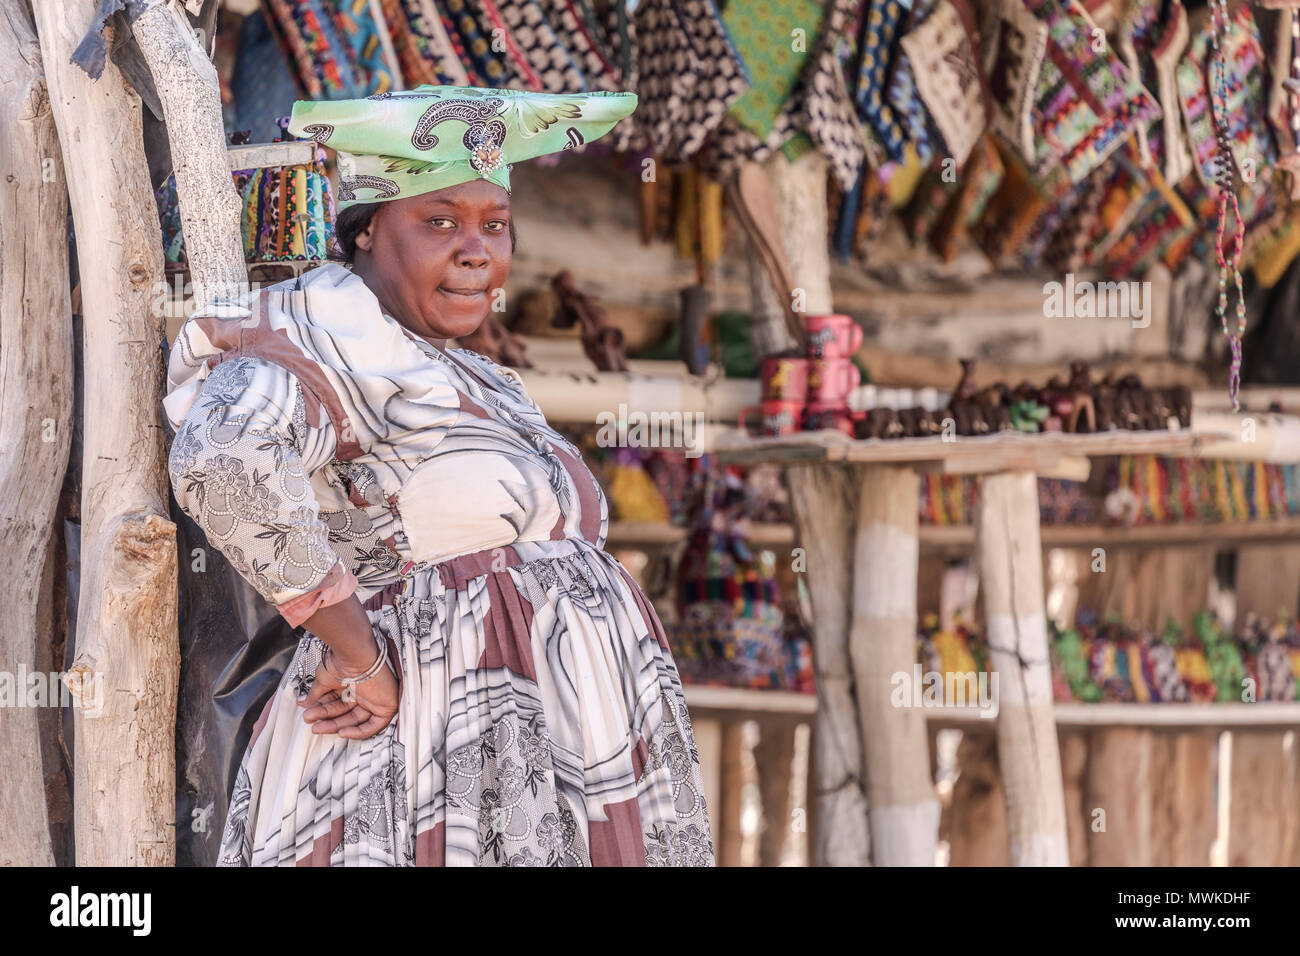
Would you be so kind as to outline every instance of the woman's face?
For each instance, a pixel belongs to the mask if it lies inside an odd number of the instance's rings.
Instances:
[[[508,192],[494,183],[481,179],[379,205],[367,228],[357,236],[353,269],[376,295],[385,311],[414,333],[440,346],[445,339],[464,337],[475,331],[487,316],[495,295],[509,273],[512,256],[509,232],[510,208]]]

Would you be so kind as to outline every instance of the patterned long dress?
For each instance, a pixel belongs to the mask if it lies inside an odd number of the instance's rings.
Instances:
[[[165,408],[176,429],[168,466],[177,501],[237,570],[295,627],[321,608],[357,594],[400,675],[399,714],[382,732],[364,741],[312,733],[296,701],[310,689],[324,644],[305,631],[290,665],[257,722],[234,784],[219,857],[219,865],[715,865],[699,762],[679,676],[660,622],[639,585],[603,547],[609,521],[606,500],[576,448],[550,427],[514,372],[465,349],[445,355],[386,316],[360,279],[336,264],[186,322],[172,350]]]

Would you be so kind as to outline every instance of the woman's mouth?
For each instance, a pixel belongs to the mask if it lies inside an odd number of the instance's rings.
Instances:
[[[446,294],[466,297],[471,298],[483,295],[487,290],[484,288],[460,288],[440,286],[438,290]]]

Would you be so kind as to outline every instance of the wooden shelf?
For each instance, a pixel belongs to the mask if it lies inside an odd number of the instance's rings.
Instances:
[[[1040,526],[1043,547],[1111,547],[1150,548],[1186,544],[1222,544],[1249,542],[1300,540],[1300,516],[1272,520],[1213,522],[1184,522],[1118,527],[1090,525],[1076,526]],[[686,529],[675,525],[639,522],[616,522],[609,524],[607,542],[609,547],[666,547],[685,541]],[[974,528],[969,525],[920,525],[917,531],[922,551],[966,553],[974,546]],[[782,548],[796,545],[796,533],[793,526],[779,523],[751,523],[745,538],[752,546]]]
[[[714,719],[749,719],[756,716],[786,716],[794,718],[806,718],[817,713],[817,695],[781,690],[756,690],[718,686],[684,684],[684,692],[691,715]]]
[[[775,438],[752,438],[735,431],[715,436],[712,449],[725,464],[787,463],[840,463],[910,465],[922,470],[950,473],[978,473],[1021,469],[1050,473],[1068,459],[1092,456],[1150,454],[1196,457],[1210,445],[1221,445],[1232,438],[1228,433],[1185,429],[1162,432],[1118,431],[1094,434],[1039,433],[1034,435],[1009,432],[977,437],[959,437],[949,442],[939,438],[916,438],[853,440],[839,431],[825,430]]]
[[[1070,703],[1053,703],[1053,713],[1058,727],[1124,726],[1160,728],[1226,728],[1241,727],[1300,728],[1300,702],[1218,703]],[[981,724],[995,725],[997,718],[980,717],[979,707],[944,706],[924,709],[929,723],[968,729]]]
[[[1041,526],[1041,539],[1044,547],[1158,547],[1182,544],[1300,540],[1300,516],[1273,520],[1214,522],[1184,522],[1118,527],[1090,525],[1078,526]],[[922,550],[961,552],[969,551],[974,545],[974,528],[969,525],[936,526],[922,524],[917,531]]]
[[[248,169],[272,167],[306,165],[315,161],[317,144],[311,140],[294,140],[294,141],[257,144],[249,144],[227,147],[229,167],[232,172]]]
[[[1087,703],[1069,702],[1053,704],[1053,714],[1058,727],[1126,726],[1158,728],[1300,728],[1300,702],[1218,703]],[[740,719],[768,715],[784,715],[796,718],[812,717],[817,711],[817,695],[787,691],[747,689],[686,684],[683,689],[692,715],[716,719]],[[982,725],[995,726],[997,717],[981,717],[979,707],[943,706],[923,709],[931,725],[969,729]]]
[[[664,523],[612,521],[607,527],[606,547],[626,547],[651,546],[659,547],[677,544],[685,540],[687,530],[680,526]]]
[[[606,545],[610,547],[660,547],[674,545],[685,540],[687,529],[676,525],[642,522],[628,522],[614,521],[608,525]],[[750,545],[760,547],[773,547],[792,546],[795,542],[795,532],[792,526],[783,524],[751,522],[745,534],[745,539]]]

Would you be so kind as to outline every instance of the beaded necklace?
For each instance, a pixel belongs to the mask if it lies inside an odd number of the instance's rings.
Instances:
[[[1246,327],[1243,284],[1238,265],[1244,241],[1244,227],[1233,182],[1234,161],[1231,150],[1231,137],[1227,121],[1227,61],[1221,38],[1225,39],[1232,26],[1228,17],[1226,0],[1210,0],[1212,15],[1211,39],[1213,48],[1210,68],[1217,150],[1215,165],[1215,180],[1218,188],[1216,244],[1216,258],[1219,269],[1219,291],[1217,314],[1224,334],[1228,336],[1231,352],[1231,362],[1229,374],[1229,394],[1234,412],[1240,410],[1239,394],[1242,357],[1242,340]],[[1229,328],[1227,313],[1227,280],[1230,270],[1233,277],[1237,296],[1236,308],[1237,326],[1235,332]],[[1227,219],[1227,208],[1230,200],[1235,220],[1235,233],[1230,255],[1225,253],[1223,238]]]

